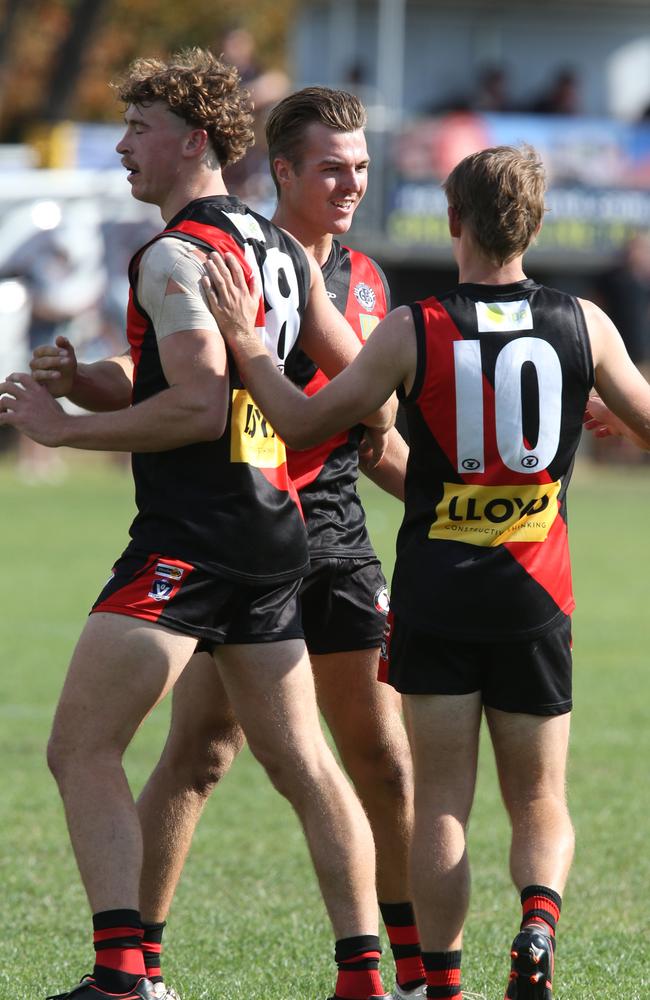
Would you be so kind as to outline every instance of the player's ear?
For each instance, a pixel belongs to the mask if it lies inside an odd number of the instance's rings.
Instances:
[[[287,184],[295,172],[292,165],[288,159],[278,156],[273,161],[273,170],[279,186],[283,186]]]
[[[193,129],[188,134],[185,141],[185,150],[189,156],[201,156],[207,150],[209,143],[208,135],[206,129]]]
[[[453,205],[448,205],[448,221],[450,236],[453,238],[459,238],[460,234],[461,224],[460,215],[457,209]]]

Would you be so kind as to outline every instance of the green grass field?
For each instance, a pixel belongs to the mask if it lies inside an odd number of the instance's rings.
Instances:
[[[18,481],[10,464],[0,464],[1,555],[0,786],[0,957],[0,1000],[38,1000],[49,992],[70,987],[92,964],[88,909],[70,849],[58,795],[45,764],[44,751],[53,710],[71,651],[86,613],[124,542],[133,504],[129,474],[104,462],[75,456],[73,474],[60,486],[27,487]],[[571,488],[570,519],[578,609],[575,616],[575,708],[569,793],[577,834],[576,860],[565,898],[558,948],[556,1000],[646,1000],[650,995],[650,851],[649,717],[650,713],[648,570],[650,563],[650,469],[581,465]],[[207,807],[166,930],[166,975],[186,1000],[325,1000],[333,986],[332,940],[298,826],[291,809],[275,792],[249,753],[244,752]],[[518,902],[507,873],[507,830],[489,751],[485,743],[470,837],[474,893],[464,946],[464,986],[492,1000],[502,999],[507,967],[507,950],[518,920]],[[166,733],[167,709],[164,704],[144,725],[128,755],[127,769],[135,793],[155,763]],[[371,533],[389,571],[400,506],[365,486]],[[382,961],[387,989],[393,974],[388,948]]]

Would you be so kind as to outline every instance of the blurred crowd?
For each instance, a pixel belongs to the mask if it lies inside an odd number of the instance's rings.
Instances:
[[[155,213],[121,218],[95,197],[35,201],[0,219],[0,368],[3,374],[27,368],[33,349],[64,334],[74,343],[81,361],[90,361],[126,350],[124,327],[128,288],[127,267],[132,254],[160,229],[160,221]],[[253,36],[245,28],[234,27],[221,39],[223,59],[237,67],[254,100],[256,141],[245,157],[223,173],[229,189],[264,215],[271,216],[275,205],[275,193],[268,169],[264,127],[269,109],[290,91],[291,81],[283,70],[262,68],[257,59]],[[593,279],[590,295],[614,320],[636,365],[650,375],[650,234],[641,231],[626,242],[617,261]],[[481,71],[474,87],[464,94],[448,94],[442,103],[432,103],[421,110],[430,114],[459,111],[537,113],[547,115],[577,115],[581,113],[580,78],[569,66],[556,69],[545,89],[522,102],[513,99],[504,66],[487,64]],[[19,473],[26,482],[54,481],[66,473],[58,454],[8,433],[0,435],[0,450],[16,450]],[[366,70],[361,62],[354,62],[341,85],[366,99],[369,88]],[[597,456],[634,458],[622,444],[609,441],[597,446]]]

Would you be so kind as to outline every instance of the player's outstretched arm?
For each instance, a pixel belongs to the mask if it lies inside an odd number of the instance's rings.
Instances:
[[[598,402],[593,402],[594,412],[590,415],[604,425],[608,425],[616,433],[623,434],[643,449],[650,450],[650,386],[631,360],[620,335],[614,324],[598,306],[586,300],[580,300],[586,319],[592,350],[595,374],[595,386],[604,406],[598,412]]]
[[[355,360],[313,397],[306,396],[281,375],[255,332],[255,321],[258,292],[249,290],[243,273],[234,256],[205,262],[209,278],[203,279],[203,286],[220,329],[233,353],[240,373],[260,409],[289,446],[296,449],[308,448],[337,432],[364,421],[368,414],[378,410],[390,397],[396,387],[415,371],[416,345],[411,312],[407,309],[396,310],[380,323]]]
[[[29,366],[34,380],[43,385],[55,398],[66,397],[84,409],[97,412],[117,410],[130,405],[133,379],[133,366],[129,352],[89,364],[78,363],[73,345],[66,337],[58,335],[54,344],[41,345],[34,350]]]
[[[584,427],[591,432],[596,438],[603,438],[611,436],[624,437],[645,451],[648,447],[642,439],[637,435],[604,404],[603,400],[595,393],[591,393],[583,422]]]
[[[224,430],[227,411],[228,387],[227,362],[223,340],[212,330],[178,331],[160,343],[161,364],[170,387],[137,404],[116,411],[84,414],[68,414],[41,384],[27,373],[13,373],[0,386],[0,425],[11,425],[33,440],[50,447],[64,446],[88,450],[140,452],[162,451],[220,437]]]

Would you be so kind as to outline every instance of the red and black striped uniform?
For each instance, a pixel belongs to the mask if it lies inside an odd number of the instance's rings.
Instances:
[[[396,615],[412,627],[445,637],[470,641],[532,639],[564,620],[574,607],[567,536],[566,493],[580,436],[584,410],[593,379],[593,364],[583,311],[575,298],[528,280],[497,286],[464,284],[439,299],[431,298],[412,306],[417,340],[417,369],[412,390],[404,397],[410,440],[404,520],[398,536],[391,602]]]
[[[306,451],[288,451],[289,472],[299,492],[307,527],[311,558],[375,556],[366,528],[364,511],[356,489],[358,475],[358,447],[363,435],[363,426],[357,425]],[[377,264],[362,253],[343,247],[334,239],[330,255],[322,269],[328,294],[363,343],[376,325],[390,309],[389,291],[385,276]],[[299,348],[291,359],[287,372],[292,380],[309,396],[313,395],[328,382],[327,377]]]
[[[229,355],[230,402],[225,430],[220,439],[161,452],[132,455],[138,513],[131,527],[132,546],[145,553],[161,553],[243,582],[271,584],[302,577],[308,563],[305,531],[296,492],[289,478],[284,448],[250,398]],[[281,370],[297,337],[310,283],[308,260],[294,240],[232,196],[201,198],[185,207],[155,239],[171,234],[206,249],[234,252],[249,277],[252,270],[260,274],[264,300],[258,319],[258,330]],[[137,269],[145,246],[134,256],[130,269],[131,290],[126,328],[135,367],[133,401],[134,405],[168,387],[161,364],[156,336],[149,317],[137,300]]]

